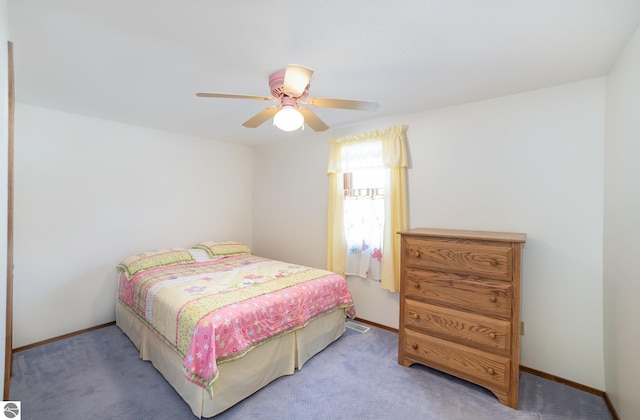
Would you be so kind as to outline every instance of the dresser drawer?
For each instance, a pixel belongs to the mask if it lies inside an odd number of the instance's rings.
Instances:
[[[448,308],[436,306],[408,299],[405,303],[405,327],[415,329],[461,343],[468,346],[481,347],[489,351],[505,354],[509,353],[511,341],[511,322]]]
[[[433,238],[403,237],[403,260],[407,266],[412,267],[466,274],[506,281],[511,281],[513,276],[512,269],[512,249],[510,244],[498,242],[481,244],[473,241],[463,240],[449,240]]]
[[[511,374],[509,358],[485,352],[479,350],[418,333],[408,329],[405,331],[404,354],[407,362],[417,362],[455,375],[480,385],[487,386],[494,390],[504,391],[508,389]]]
[[[404,273],[403,282],[405,297],[469,311],[481,313],[486,315],[510,319],[512,314],[513,292],[511,283],[487,280],[461,275],[408,268]]]

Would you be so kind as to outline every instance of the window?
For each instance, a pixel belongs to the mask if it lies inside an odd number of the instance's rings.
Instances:
[[[346,245],[345,270],[344,274],[380,281],[383,250],[385,211],[384,191],[385,187],[385,179],[387,170],[382,168],[355,171],[344,174],[344,199],[343,210]]]
[[[406,192],[405,176],[407,164],[405,145],[405,126],[397,126],[384,131],[378,131],[332,140],[328,171],[330,179],[328,248],[328,270],[380,281],[382,288],[395,292],[399,285],[399,236],[395,233],[407,227]]]
[[[344,193],[345,199],[367,196],[373,198],[384,198],[384,192],[385,170],[363,170],[361,171],[343,173],[343,179]]]

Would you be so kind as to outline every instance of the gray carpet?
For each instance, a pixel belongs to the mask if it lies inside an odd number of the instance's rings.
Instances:
[[[406,368],[397,364],[397,334],[373,326],[367,333],[361,333],[348,329],[345,335],[312,359],[293,375],[280,378],[252,396],[219,415],[214,419],[319,419],[432,419],[436,420],[499,419],[612,419],[603,399],[567,386],[522,372],[520,379],[520,407],[517,411],[501,405],[489,391],[459,379],[419,365]],[[125,335],[114,325],[14,354],[11,384],[11,400],[22,401],[22,418],[26,420],[47,419],[169,419],[174,420],[195,418],[188,407],[149,362],[141,361],[137,350]]]

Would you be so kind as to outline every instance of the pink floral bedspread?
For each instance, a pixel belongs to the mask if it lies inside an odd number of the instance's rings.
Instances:
[[[239,358],[255,347],[273,338],[303,327],[312,319],[341,307],[351,317],[355,316],[353,301],[344,277],[327,271],[267,259],[247,254],[190,264],[163,267],[145,271],[128,280],[123,275],[120,281],[119,300],[130,308],[184,359],[183,370],[188,380],[212,392],[213,384],[218,376],[217,364]]]

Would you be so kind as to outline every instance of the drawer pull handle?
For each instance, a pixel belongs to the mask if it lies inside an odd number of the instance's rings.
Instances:
[[[497,302],[497,298],[495,296],[491,296],[489,299],[491,303],[493,303]]]
[[[420,258],[421,257],[421,253],[419,250],[414,252],[414,256],[417,258]]]
[[[489,369],[488,367],[487,372],[490,375],[494,375],[495,373],[494,369],[490,368]]]
[[[489,336],[491,339],[495,339],[496,338],[496,334],[493,332],[491,332],[490,331]]]
[[[418,350],[418,346],[419,347],[417,343],[413,343],[411,347],[414,349],[412,350]]]
[[[415,320],[419,320],[420,318],[419,314],[417,313],[415,313],[411,315]]]
[[[421,285],[420,287],[420,283],[416,283],[415,285],[415,289],[420,289]]]

